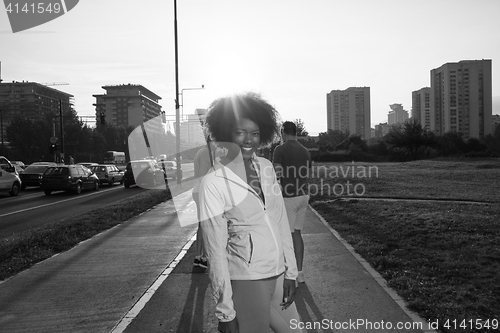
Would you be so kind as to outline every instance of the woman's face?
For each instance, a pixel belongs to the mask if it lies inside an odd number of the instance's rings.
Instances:
[[[254,152],[256,152],[260,145],[260,131],[259,127],[256,123],[249,119],[244,118],[238,120],[232,136],[234,145],[235,144],[240,148],[243,158],[246,159],[250,158]]]

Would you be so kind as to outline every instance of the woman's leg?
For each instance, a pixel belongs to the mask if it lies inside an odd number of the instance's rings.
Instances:
[[[204,268],[208,268],[208,262],[206,258],[206,253],[204,249],[202,230],[200,220],[199,197],[199,193],[193,193],[193,198],[196,205],[197,213],[198,225],[197,236],[195,244],[196,253],[194,261],[194,266],[198,266]]]
[[[233,293],[233,300],[240,333],[268,333],[270,329],[270,316],[271,314],[270,303],[272,295],[276,288],[276,284],[277,278],[260,280],[232,280],[231,282]]]
[[[284,273],[278,278],[273,295],[271,301],[271,305],[270,314],[271,318],[270,325],[275,333],[296,333],[303,331],[297,327],[300,320],[296,307],[295,302],[291,304],[288,308],[283,310],[281,306],[283,295],[283,291]]]

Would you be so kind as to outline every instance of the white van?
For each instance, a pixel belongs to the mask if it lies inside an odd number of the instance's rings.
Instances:
[[[8,192],[12,196],[17,196],[20,190],[21,186],[21,181],[19,176],[15,168],[9,160],[5,156],[0,156],[0,192]]]

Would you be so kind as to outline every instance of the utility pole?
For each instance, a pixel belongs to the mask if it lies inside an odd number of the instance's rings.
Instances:
[[[63,118],[62,103],[62,99],[59,99],[59,103],[60,119],[60,137],[61,141],[60,146],[60,155],[63,159],[64,157],[64,141],[63,122]]]
[[[53,129],[53,137],[56,137],[56,125],[54,117],[53,119],[53,123],[52,121]],[[53,156],[53,161],[56,162],[57,162],[57,155],[56,151],[54,151]]]
[[[0,123],[1,137],[2,151],[2,155],[5,156],[4,143],[4,139],[3,130],[4,132],[3,125],[3,110],[4,109],[0,110]],[[0,81],[1,83],[1,79]]]
[[[175,128],[176,140],[176,151],[177,169],[176,174],[177,184],[180,185],[181,183],[181,165],[180,142],[180,132],[179,97],[179,84],[178,79],[179,75],[178,70],[178,39],[177,34],[178,36],[177,27],[177,0],[174,0],[174,29],[175,51],[175,73],[176,95],[175,101],[176,117],[176,124]]]
[[[4,143],[4,138],[3,131],[4,133],[3,122],[3,110],[4,109],[0,110],[0,123],[1,137],[2,151],[2,155],[5,156]],[[0,63],[0,84],[3,80],[1,78],[1,60]]]

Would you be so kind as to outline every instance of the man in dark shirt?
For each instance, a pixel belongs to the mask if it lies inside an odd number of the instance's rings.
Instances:
[[[273,156],[273,164],[282,188],[282,194],[284,199],[286,210],[290,225],[297,264],[299,272],[296,282],[302,283],[305,282],[302,267],[304,251],[304,245],[301,233],[305,220],[305,215],[309,200],[309,191],[307,181],[310,173],[311,163],[311,156],[308,150],[297,141],[297,129],[295,123],[287,121],[283,125],[282,132],[284,143],[275,148]]]

